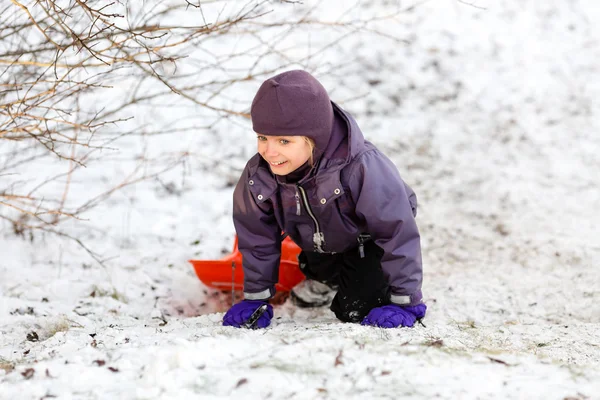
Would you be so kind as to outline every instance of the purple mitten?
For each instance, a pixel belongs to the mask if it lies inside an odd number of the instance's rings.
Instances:
[[[256,300],[243,300],[243,301],[234,305],[228,310],[223,319],[223,326],[231,326],[239,328],[243,327],[257,309],[263,305],[267,306],[266,310],[253,325],[252,328],[265,328],[269,326],[273,315],[273,309],[271,305],[264,301]]]
[[[403,306],[402,308],[407,311],[411,312],[416,318],[416,320],[421,320],[419,319],[425,318],[424,317],[426,313],[427,307],[424,303],[420,303],[415,306]]]
[[[426,310],[426,305],[422,303],[415,306],[410,306],[402,307],[395,304],[391,304],[372,309],[369,313],[363,320],[361,324],[375,326],[385,328],[406,327],[410,327],[414,326],[415,321],[424,317]]]

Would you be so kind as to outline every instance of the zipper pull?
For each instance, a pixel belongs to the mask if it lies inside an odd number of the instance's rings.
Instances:
[[[357,239],[357,240],[359,243],[358,249],[359,251],[359,255],[361,259],[365,257],[364,248],[364,239],[361,234]]]
[[[319,253],[323,253],[324,251],[322,246],[325,244],[324,240],[324,236],[322,232],[317,232],[313,234],[313,241],[315,248],[315,250]]]
[[[299,216],[301,215],[301,210],[300,197],[298,192],[298,188],[296,187],[295,199],[296,203],[296,215]]]

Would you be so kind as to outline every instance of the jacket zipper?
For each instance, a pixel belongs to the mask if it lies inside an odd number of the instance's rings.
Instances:
[[[309,205],[305,190],[299,185],[297,185],[302,197],[303,203],[310,217],[312,218],[315,225],[315,232],[313,235],[313,241],[316,251],[320,253],[324,253],[323,246],[325,242],[323,233],[320,231],[320,227],[318,222]]]
[[[296,188],[295,198],[296,202],[296,215],[299,216],[301,215],[301,210],[300,197],[298,192],[298,188]]]

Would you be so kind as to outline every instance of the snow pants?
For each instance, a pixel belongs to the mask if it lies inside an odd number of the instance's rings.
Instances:
[[[329,254],[302,251],[299,256],[299,263],[301,271],[309,278],[326,284],[337,291],[330,307],[338,319],[344,322],[356,322],[360,323],[370,310],[376,307],[390,303],[390,292],[389,285],[381,266],[381,258],[385,252],[371,240],[364,243],[364,252],[360,252],[358,246],[343,253]]]

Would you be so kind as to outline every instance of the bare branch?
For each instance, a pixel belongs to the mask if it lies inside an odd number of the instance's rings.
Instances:
[[[247,101],[236,97],[236,88],[265,78],[285,68],[312,65],[313,58],[325,54],[345,40],[360,32],[400,44],[406,43],[405,39],[377,29],[377,22],[395,18],[405,10],[395,8],[381,16],[349,19],[351,9],[332,22],[315,16],[315,5],[299,14],[286,12],[301,1],[249,1],[201,0],[137,2],[86,0],[39,0],[28,3],[21,0],[12,0],[1,7],[0,32],[0,140],[3,145],[0,155],[0,218],[11,223],[16,234],[23,235],[38,230],[74,240],[101,264],[102,259],[76,237],[57,228],[65,220],[82,220],[83,214],[125,188],[144,181],[157,179],[167,172],[183,166],[190,154],[187,149],[176,158],[154,164],[150,160],[140,159],[129,175],[94,194],[81,199],[74,196],[77,183],[85,178],[86,167],[103,160],[109,150],[118,149],[122,137],[134,135],[176,135],[193,131],[209,132],[219,123],[242,124],[249,117]],[[193,108],[195,113],[190,123],[169,124],[172,119],[138,122],[131,117],[151,107],[159,107],[163,110]],[[293,55],[288,50],[297,45],[293,38],[303,30],[323,33],[314,47]],[[222,43],[237,43],[241,36],[249,43],[229,48]],[[47,173],[48,177],[42,179],[31,171]],[[329,63],[318,67],[322,70],[335,67]],[[186,25],[177,22],[195,20],[200,22]]]
[[[57,49],[61,49],[61,46],[54,42],[38,24],[37,22],[31,14],[28,8],[17,1],[15,0],[11,0],[12,4],[13,3],[24,10],[24,11],[28,16],[39,31],[44,35],[48,42],[52,43]]]

